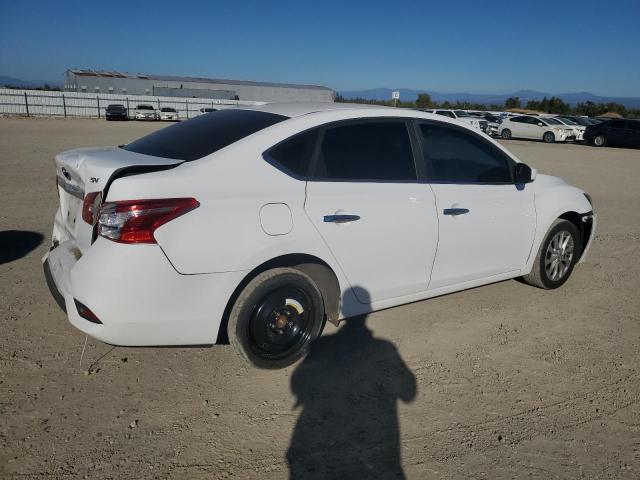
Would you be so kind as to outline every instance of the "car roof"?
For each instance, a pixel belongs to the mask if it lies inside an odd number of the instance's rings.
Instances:
[[[260,105],[242,106],[237,107],[242,109],[259,111],[286,116],[291,118],[318,112],[342,110],[368,110],[383,109],[388,110],[394,108],[385,106],[347,103],[319,102],[315,103],[311,102],[281,102],[277,103],[268,103]]]

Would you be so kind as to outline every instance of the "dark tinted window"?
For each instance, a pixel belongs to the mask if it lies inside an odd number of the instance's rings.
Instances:
[[[317,136],[317,131],[313,130],[295,136],[275,146],[265,153],[264,158],[273,165],[286,173],[299,178],[307,177],[309,165],[315,143]]]
[[[632,120],[627,122],[627,128],[640,132],[640,121],[634,121]]]
[[[436,113],[440,115],[447,116],[451,118],[455,118],[455,116],[452,112],[448,111],[437,111]]]
[[[174,108],[170,107],[163,107],[162,109],[161,107],[161,112],[176,112],[176,110]]]
[[[609,127],[611,128],[622,129],[627,128],[627,122],[623,120],[614,120],[609,123]]]
[[[197,117],[157,131],[122,147],[126,150],[153,156],[190,161],[201,158],[225,147],[251,134],[287,119],[287,117],[270,113],[247,110],[229,109],[202,115]]]
[[[327,129],[324,134],[319,158],[318,167],[314,178],[318,179],[339,180],[408,181],[417,180],[415,166],[408,132],[404,122],[394,121],[376,121],[339,126]]]
[[[139,110],[154,110],[154,107],[150,105],[138,105],[137,108]]]
[[[423,141],[423,148],[427,169],[430,173],[430,177],[434,182],[457,183],[511,183],[513,161],[497,148],[482,139],[477,135],[454,128],[446,126],[431,124],[420,124]]]
[[[125,109],[126,108],[122,105],[116,104],[111,104],[113,105],[108,105],[107,110],[112,111],[120,111]]]
[[[527,117],[512,117],[510,120],[510,121],[518,123],[527,123]]]

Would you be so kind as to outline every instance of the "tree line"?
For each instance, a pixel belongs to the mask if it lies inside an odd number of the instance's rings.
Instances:
[[[502,104],[485,104],[469,102],[451,102],[447,101],[440,103],[433,101],[429,93],[420,93],[415,101],[374,100],[361,98],[347,98],[337,95],[335,101],[340,102],[394,106],[402,108],[434,108],[487,111],[499,111],[517,109],[523,109],[552,114],[565,115],[575,115],[595,117],[608,113],[615,113],[627,118],[640,118],[640,109],[627,109],[624,105],[612,102],[606,103],[596,103],[589,101],[578,103],[573,107],[558,97],[553,96],[549,98],[545,97],[541,100],[529,100],[524,104],[519,97],[510,97]]]

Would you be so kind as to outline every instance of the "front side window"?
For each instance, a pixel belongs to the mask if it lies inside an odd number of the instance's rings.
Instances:
[[[526,123],[526,117],[512,117],[510,120],[511,122],[522,123]]]
[[[424,123],[419,125],[423,144],[423,154],[430,180],[437,183],[464,183],[497,184],[513,182],[512,171],[515,163],[506,154],[477,135],[463,130],[448,126],[429,123]]]
[[[407,127],[404,121],[371,121],[330,127],[325,130],[313,179],[332,181],[415,181],[417,178],[414,159]]]

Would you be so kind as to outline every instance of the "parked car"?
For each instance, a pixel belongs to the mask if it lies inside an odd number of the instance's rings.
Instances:
[[[504,139],[518,138],[542,140],[546,143],[559,142],[563,142],[576,139],[575,132],[571,128],[564,126],[553,119],[527,115],[505,118],[498,129],[498,134]]]
[[[119,147],[73,150],[56,155],[55,164],[61,207],[55,215],[52,243],[43,260],[47,284],[75,327],[106,343],[123,346],[214,344],[227,336],[240,357],[260,368],[281,368],[304,356],[327,322],[335,324],[348,317],[516,277],[544,290],[563,286],[578,262],[583,260],[596,228],[590,196],[556,177],[539,174],[499,144],[477,130],[445,117],[411,110],[328,103],[320,104],[288,103],[228,109],[184,121]]]
[[[487,120],[480,119],[472,116],[466,112],[461,110],[436,109],[432,112],[439,115],[445,116],[459,120],[472,126],[473,127],[486,132],[488,124]]]
[[[157,111],[152,105],[146,104],[140,104],[136,106],[135,117],[136,120],[158,120],[159,116]]]
[[[603,146],[607,145],[629,147],[640,147],[640,120],[634,120],[616,119],[587,127],[584,134],[585,141],[596,146]]]
[[[127,110],[125,106],[120,104],[111,104],[106,107],[105,114],[105,120],[128,120],[128,114]]]
[[[487,121],[487,126],[486,133],[492,136],[497,136],[498,134],[499,127],[502,122],[502,117],[489,113],[485,113],[483,118]]]
[[[584,133],[586,126],[580,125],[573,121],[568,118],[556,116],[554,120],[567,127],[572,128],[576,137],[576,141],[582,141]]]
[[[213,112],[218,111],[218,109],[211,107],[204,107],[199,109],[200,113],[204,114],[205,113],[209,113]]]
[[[160,110],[159,115],[159,119],[161,120],[174,121],[178,121],[179,119],[178,113],[176,109],[172,107],[162,107]]]

